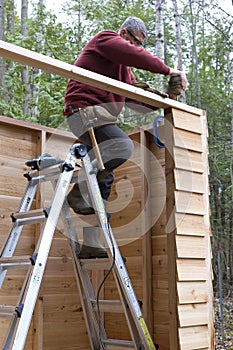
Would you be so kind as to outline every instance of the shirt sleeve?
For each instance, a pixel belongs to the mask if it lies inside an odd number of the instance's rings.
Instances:
[[[169,75],[170,68],[165,64],[158,57],[154,56],[144,49],[144,48],[133,45],[128,41],[120,37],[120,35],[114,32],[110,31],[103,31],[96,36],[95,50],[106,59],[107,59],[115,63],[137,68],[149,71],[153,73],[159,73],[165,75]]]

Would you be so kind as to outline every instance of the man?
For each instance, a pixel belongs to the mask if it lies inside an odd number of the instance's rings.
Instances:
[[[95,136],[100,149],[105,169],[104,173],[99,171],[97,177],[103,199],[107,200],[110,194],[112,184],[114,180],[113,170],[129,159],[133,151],[133,144],[129,137],[115,124],[116,118],[123,108],[124,104],[131,103],[137,104],[138,102],[129,99],[70,79],[67,88],[65,98],[65,104],[64,113],[67,118],[67,122],[72,132],[91,150],[92,146],[89,134],[85,125],[85,121],[83,117],[83,109],[89,112],[97,121],[95,129]],[[95,35],[84,48],[80,55],[76,60],[75,65],[128,84],[135,84],[135,78],[130,68],[132,66],[137,68],[164,75],[171,75],[176,74],[180,75],[182,87],[185,91],[187,84],[185,73],[173,69],[164,64],[160,59],[147,52],[142,46],[147,37],[147,31],[144,23],[141,19],[134,17],[128,17],[121,27],[119,33],[113,31],[105,30]],[[85,199],[86,194],[85,185],[82,191],[82,184],[75,184],[68,196],[68,202],[75,212],[82,214],[86,214],[93,213],[93,210]]]

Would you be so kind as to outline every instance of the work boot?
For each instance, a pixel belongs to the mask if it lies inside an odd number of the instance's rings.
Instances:
[[[90,215],[95,213],[94,209],[92,206],[87,186],[85,182],[80,183],[82,184],[76,183],[75,183],[72,189],[69,193],[67,197],[67,201],[69,205],[73,210],[75,213],[83,215]],[[81,191],[80,189],[81,186]]]
[[[107,258],[108,256],[106,250],[102,244],[100,240],[101,233],[101,229],[98,227],[83,227],[83,243],[79,256],[80,259],[86,259],[103,258]]]
[[[90,215],[96,213],[92,205],[91,200],[88,189],[84,174],[83,173],[83,169],[81,169],[78,175],[78,182],[74,184],[73,188],[69,193],[67,197],[67,201],[69,205],[75,213],[83,215]],[[93,169],[97,174],[97,180],[99,184],[101,195],[104,200],[107,200],[110,194],[112,184],[114,180],[113,173],[105,169],[98,172],[98,164],[96,158],[92,162]]]

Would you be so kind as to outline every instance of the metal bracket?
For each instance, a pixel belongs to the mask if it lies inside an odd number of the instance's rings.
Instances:
[[[160,141],[158,137],[158,128],[157,124],[159,121],[163,121],[164,119],[164,117],[162,116],[158,116],[154,118],[152,126],[153,128],[153,132],[154,140],[157,146],[161,148],[166,146],[165,145],[165,144]]]

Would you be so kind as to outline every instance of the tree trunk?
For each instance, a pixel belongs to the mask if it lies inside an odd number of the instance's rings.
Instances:
[[[177,58],[177,69],[182,71],[183,70],[182,51],[182,37],[181,30],[180,19],[178,11],[177,1],[176,0],[172,0],[174,12],[174,17],[176,33],[176,40]],[[186,103],[186,97],[185,92],[182,92],[182,94],[180,100],[181,102]]]
[[[29,109],[31,95],[30,94],[29,74],[29,69],[26,65],[22,68],[21,75],[22,83],[26,92],[25,100],[24,101],[22,105],[23,109],[23,113],[25,116],[29,116],[30,112],[30,107]],[[21,5],[21,33],[23,37],[27,37],[28,33],[27,21],[28,19],[28,0],[22,0]]]
[[[31,110],[31,114],[32,118],[37,119],[39,113],[38,106],[39,100],[40,86],[40,82],[41,70],[36,68],[33,68],[32,73],[31,95],[32,100],[33,98],[33,103],[34,107]],[[40,22],[41,24],[39,27],[36,40],[36,51],[39,53],[43,53],[44,49],[44,41],[43,28],[43,24],[44,23]],[[37,16],[41,15],[40,14],[40,10],[42,7],[45,8],[45,0],[38,0],[38,7]],[[35,80],[37,80],[36,84]]]
[[[229,282],[232,286],[233,278],[233,222],[232,215],[230,216],[229,233]],[[230,209],[232,213],[233,211],[233,105],[230,106],[231,114],[231,148],[232,152],[231,154],[230,165],[231,189],[231,200]]]
[[[14,33],[14,0],[8,0],[8,4],[7,5],[8,9],[6,17],[7,17],[7,31],[12,34]]]
[[[201,108],[201,103],[200,88],[198,76],[198,59],[196,43],[195,36],[196,38],[194,22],[193,18],[192,0],[189,0],[190,15],[191,27],[192,38],[193,48],[193,63],[195,80],[196,92],[198,108]]]
[[[155,24],[155,52],[156,56],[160,58],[163,62],[165,57],[164,38],[164,12],[165,0],[156,0],[155,7],[155,17],[156,15]],[[163,88],[163,76],[158,74],[155,78],[156,86],[159,90]]]
[[[5,80],[6,64],[3,58],[0,57],[0,83],[2,96],[4,96],[4,100],[7,104],[7,96],[6,91]],[[0,0],[0,40],[4,40],[5,36],[4,29],[4,0]]]

